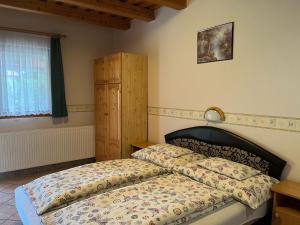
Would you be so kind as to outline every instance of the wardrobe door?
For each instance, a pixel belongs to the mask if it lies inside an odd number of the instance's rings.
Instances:
[[[106,72],[107,78],[109,83],[120,83],[121,81],[121,53],[117,53],[119,54],[116,54],[105,57],[104,62],[105,74]]]
[[[121,157],[121,85],[119,84],[108,84],[108,122],[109,126],[108,131],[108,148],[109,154],[108,158],[111,159],[120,159]]]
[[[96,136],[95,135],[96,145],[96,159],[97,161],[106,160],[107,158],[107,144],[108,122],[108,101],[107,103],[108,97],[108,85],[95,85],[95,112],[96,110],[95,117],[96,128],[95,132]]]
[[[131,144],[139,142],[147,142],[147,124],[148,126],[147,107],[148,94],[147,83],[148,79],[147,74],[148,69],[147,66],[147,57],[142,55],[123,53],[122,56],[122,158],[130,158],[132,151]]]

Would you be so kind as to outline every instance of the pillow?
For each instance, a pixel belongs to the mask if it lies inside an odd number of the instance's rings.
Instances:
[[[177,171],[180,166],[183,166],[189,163],[201,160],[206,159],[206,156],[205,156],[201,154],[195,153],[191,153],[193,154],[188,154],[181,156],[180,156],[176,158],[170,158],[165,161],[161,163],[161,166],[170,169],[168,170]]]
[[[193,151],[189,149],[180,147],[178,146],[173,145],[164,143],[165,144],[158,144],[150,146],[148,147],[152,149],[160,152],[171,157],[178,157],[187,154],[193,153]]]
[[[232,180],[232,179],[226,176],[222,175],[210,170],[208,170],[198,165],[198,161],[194,162],[188,163],[186,165],[178,167],[177,172],[178,172],[200,182],[212,187],[217,188],[220,182],[223,181]],[[234,191],[230,189],[226,189],[226,191],[230,192]]]
[[[197,153],[188,154],[180,156],[176,158],[172,157],[161,152],[150,148],[144,148],[132,154],[132,157],[153,163],[162,167],[168,168],[170,171],[175,170],[180,166],[182,166],[190,162],[198,161],[206,158],[205,156]]]
[[[271,192],[270,190],[273,185],[279,182],[278,180],[269,176],[263,174],[259,174],[246,179],[240,181],[204,168],[198,165],[199,162],[193,162],[187,164],[183,166],[178,166],[177,172],[185,175],[195,180],[214,188],[231,193],[234,198],[239,201],[247,205],[253,209],[256,209],[266,201],[271,198]]]
[[[240,181],[248,178],[258,174],[260,173],[260,171],[245,165],[221,158],[215,157],[214,158],[210,158],[197,162],[198,165],[209,170],[213,171]]]
[[[271,198],[271,187],[275,184],[279,183],[279,181],[278,180],[267,175],[261,174],[257,175],[249,178],[242,181],[239,181],[236,187],[233,192],[233,197],[238,200],[254,209],[258,208],[258,207]]]
[[[131,154],[132,157],[138,159],[151,162],[159,165],[163,163],[165,161],[171,158],[171,157],[161,152],[159,152],[153,149],[149,148],[144,148]]]

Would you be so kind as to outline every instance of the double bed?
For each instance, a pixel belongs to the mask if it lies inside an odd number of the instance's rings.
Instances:
[[[16,206],[22,221],[24,225],[73,224],[105,224],[181,224],[206,225],[247,224],[263,217],[269,213],[268,200],[255,209],[252,209],[248,206],[238,201],[226,192],[215,187],[210,187],[187,174],[179,173],[182,170],[166,171],[162,168],[141,179],[137,177],[129,182],[118,183],[98,192],[94,191],[71,201],[49,211],[39,211],[25,187],[16,188]],[[278,157],[259,146],[237,135],[222,129],[206,126],[201,126],[175,131],[165,136],[166,143],[189,149],[196,153],[211,157],[218,157],[247,165],[262,172],[262,176],[268,175],[279,180],[286,162]],[[153,193],[157,193],[154,201],[159,202],[158,195],[166,208],[152,209],[159,217],[149,223],[148,218],[155,215],[145,215],[140,220],[136,218],[141,216],[144,209],[141,205],[154,203]],[[130,208],[134,203],[140,210]],[[188,194],[190,190],[197,190],[201,190]],[[209,197],[200,195],[208,192]],[[90,220],[87,215],[98,219]],[[123,217],[117,217],[126,211]],[[73,214],[80,215],[77,219]],[[81,216],[84,211],[86,216]],[[128,220],[127,215],[132,215]],[[166,184],[160,186],[160,182]],[[187,193],[186,197],[181,193]],[[179,209],[176,204],[180,205]],[[195,198],[199,198],[196,202]]]

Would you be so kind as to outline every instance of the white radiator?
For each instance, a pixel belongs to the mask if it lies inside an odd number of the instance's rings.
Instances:
[[[4,172],[40,166],[64,162],[88,158],[94,157],[95,155],[94,126],[82,126],[78,127],[54,128],[6,133],[0,133],[0,172]]]

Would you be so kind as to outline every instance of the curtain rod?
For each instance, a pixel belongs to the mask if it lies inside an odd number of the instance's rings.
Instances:
[[[24,29],[8,27],[1,27],[0,25],[0,30],[5,31],[17,32],[24,33],[32,34],[40,36],[54,37],[53,36],[62,38],[66,38],[66,35],[64,34],[52,33],[36,31]]]

